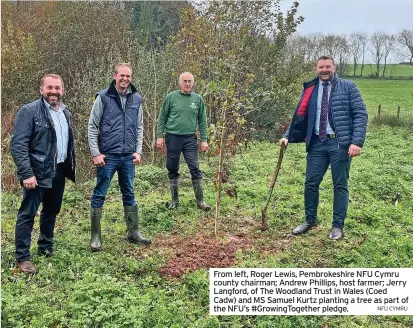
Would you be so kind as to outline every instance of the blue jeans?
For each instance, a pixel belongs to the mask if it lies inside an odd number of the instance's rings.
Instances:
[[[122,195],[123,206],[135,206],[136,204],[134,193],[134,183],[135,171],[133,163],[133,154],[105,154],[105,166],[96,168],[96,174],[97,182],[92,194],[91,203],[91,208],[99,208],[103,206],[109,186],[115,172],[118,172],[119,185]]]
[[[349,199],[348,182],[351,159],[348,154],[348,148],[338,147],[337,139],[328,139],[323,143],[317,136],[313,136],[309,151],[307,155],[307,162],[304,199],[305,197],[305,209],[306,221],[312,224],[317,223],[317,211],[319,200],[319,186],[327,170],[329,165],[331,165],[331,171],[334,188],[333,221],[332,226],[338,228],[342,229],[344,225],[344,221],[346,217]]]
[[[56,173],[52,181],[52,188],[37,187],[34,189],[27,189],[23,187],[23,199],[17,215],[15,234],[15,256],[17,262],[30,261],[30,256],[31,236],[35,217],[40,204],[42,202],[42,210],[40,214],[40,233],[38,241],[38,253],[43,254],[47,252],[53,252],[54,229],[57,215],[60,211],[63,198],[63,194],[65,186],[65,164],[57,164]]]
[[[165,139],[166,146],[167,150],[167,163],[168,175],[169,179],[178,179],[179,175],[179,166],[181,151],[189,168],[192,180],[202,179],[202,175],[198,165],[198,147],[197,138],[195,134],[191,135],[176,135],[167,133]]]

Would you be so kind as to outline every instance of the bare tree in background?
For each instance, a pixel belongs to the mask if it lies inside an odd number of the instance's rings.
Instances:
[[[328,35],[324,35],[321,41],[321,47],[326,55],[329,55],[333,57],[333,58],[337,58],[340,50],[340,37],[334,34],[326,34]]]
[[[287,43],[286,50],[286,56],[291,59],[292,59],[296,56],[300,56],[301,59],[302,57],[303,62],[307,62],[307,55],[306,42],[304,41],[305,37],[297,34],[295,34],[289,38]]]
[[[399,53],[399,57],[403,60],[407,59],[409,61],[410,65],[413,65],[413,29],[404,29],[397,35],[397,40],[401,48]]]
[[[362,76],[362,71],[364,67],[364,56],[367,37],[367,33],[358,32],[354,32],[350,34],[349,39],[349,46],[353,61],[353,74],[354,78],[356,76],[356,72],[360,58],[363,56],[362,66],[361,70],[361,74]]]
[[[324,54],[324,50],[322,46],[322,41],[324,37],[325,36],[321,33],[313,33],[309,35],[308,35],[307,39],[308,45],[308,58],[309,62],[316,62],[316,61],[320,56]]]
[[[368,37],[367,33],[361,33],[362,37],[361,38],[362,58],[361,69],[360,75],[363,76],[363,72],[365,64],[365,59],[366,49],[368,42]]]
[[[347,65],[350,54],[350,49],[348,40],[346,36],[347,35],[341,35],[337,37],[338,47],[338,51],[337,55],[338,65],[339,63],[338,72],[340,76],[345,75],[345,74],[347,70]]]
[[[346,65],[346,61],[348,57],[349,53],[348,43],[345,35],[326,34],[322,37],[319,48],[321,47],[323,54],[329,55],[336,59],[338,64],[338,68],[337,71],[339,75],[343,75],[345,73]]]
[[[302,56],[304,63],[313,63],[322,55],[326,53],[322,46],[322,42],[324,35],[320,33],[312,33],[314,34],[302,35],[294,34],[288,41],[288,45],[286,50],[288,55],[292,57],[298,55]]]
[[[385,77],[385,73],[387,64],[387,59],[390,54],[394,49],[394,46],[396,39],[395,35],[391,35],[386,35],[386,37],[384,43],[383,49],[384,65],[383,70],[382,77]]]
[[[380,73],[380,63],[382,62],[384,54],[384,49],[386,41],[387,35],[386,33],[381,31],[377,31],[371,36],[370,41],[372,46],[371,53],[373,57],[373,59],[377,67],[376,77],[377,76],[378,77]]]

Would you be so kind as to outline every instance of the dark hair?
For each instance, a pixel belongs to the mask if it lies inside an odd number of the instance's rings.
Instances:
[[[40,87],[42,88],[44,85],[44,80],[48,77],[54,78],[56,79],[60,79],[62,84],[62,89],[64,89],[64,85],[63,80],[60,75],[54,74],[47,74],[43,76],[40,82]]]
[[[318,58],[316,63],[319,64],[317,63],[321,60],[332,60],[334,66],[335,66],[335,62],[333,57],[331,56],[325,55],[323,55]]]

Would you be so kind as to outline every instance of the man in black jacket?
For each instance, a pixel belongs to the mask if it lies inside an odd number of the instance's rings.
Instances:
[[[128,63],[117,64],[113,77],[114,79],[108,88],[100,91],[96,97],[90,115],[88,127],[88,139],[93,162],[96,167],[96,173],[97,181],[91,199],[91,250],[95,252],[101,250],[101,226],[102,210],[108,188],[115,172],[118,172],[119,186],[121,191],[124,210],[124,217],[127,228],[127,240],[133,243],[150,244],[151,240],[143,237],[139,231],[138,208],[134,194],[134,182],[135,172],[134,165],[141,163],[143,131],[142,99],[131,82],[132,78],[132,70]]]
[[[61,100],[64,90],[63,79],[57,74],[48,74],[41,79],[40,90],[41,98],[20,108],[16,116],[11,142],[11,153],[17,168],[17,175],[23,188],[23,199],[17,217],[15,234],[16,260],[19,267],[24,273],[35,273],[36,269],[30,260],[31,235],[35,216],[41,202],[42,210],[40,214],[40,233],[38,241],[38,255],[51,256],[55,255],[53,244],[54,231],[56,216],[60,212],[65,184],[65,177],[75,182],[75,162],[74,137],[70,112]]]

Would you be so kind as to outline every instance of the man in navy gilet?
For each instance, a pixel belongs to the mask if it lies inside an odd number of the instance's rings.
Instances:
[[[305,201],[305,222],[294,229],[292,233],[296,235],[305,233],[317,224],[317,212],[319,200],[319,186],[329,166],[331,166],[331,172],[334,188],[333,215],[332,228],[329,233],[329,239],[338,240],[342,238],[344,223],[346,217],[349,199],[348,182],[351,158],[359,155],[365,140],[368,116],[365,105],[358,89],[354,82],[339,78],[335,72],[336,68],[333,57],[328,56],[321,56],[317,61],[316,71],[317,77],[304,84],[304,89],[300,100],[297,106],[290,125],[284,137],[280,140],[280,144],[306,142],[307,162],[304,197]]]
[[[142,99],[135,87],[131,84],[132,76],[132,69],[128,63],[117,64],[113,77],[114,79],[108,88],[101,91],[96,96],[89,119],[88,130],[88,138],[91,153],[96,170],[97,181],[91,199],[91,251],[101,251],[101,227],[102,209],[109,186],[115,172],[118,173],[119,186],[121,191],[124,210],[124,217],[127,228],[127,240],[133,243],[150,244],[151,240],[143,237],[139,230],[138,208],[134,194],[134,180],[135,174],[134,165],[141,163],[143,131]]]

